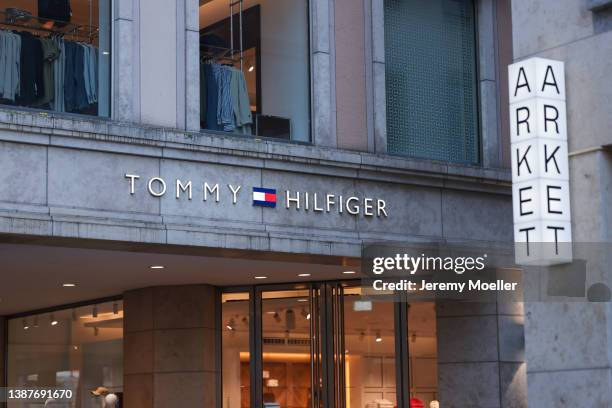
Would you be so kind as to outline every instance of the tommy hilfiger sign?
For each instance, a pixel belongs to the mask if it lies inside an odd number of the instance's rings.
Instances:
[[[334,213],[371,217],[388,217],[385,201],[381,199],[355,196],[346,196],[328,193],[324,194],[318,193],[289,190],[283,190],[280,194],[286,209],[309,211],[316,213]],[[170,181],[159,177],[152,177],[141,181],[141,176],[136,174],[124,174],[129,186],[129,192],[132,196],[136,194],[138,184],[145,181],[148,194],[153,197],[159,198],[169,195],[173,195],[175,199],[194,200],[194,192],[199,195],[199,200],[206,202],[210,200],[218,203],[225,199],[236,205],[243,190],[242,186],[229,184],[225,185],[204,183],[195,183],[191,180],[174,179]],[[279,200],[277,190],[273,188],[266,188],[253,186],[248,199],[252,200],[252,206],[275,208]]]
[[[509,66],[510,113],[514,224],[514,232],[516,247],[516,263],[521,264],[550,265],[572,261],[568,157],[564,68],[563,62],[539,58],[532,58]]]

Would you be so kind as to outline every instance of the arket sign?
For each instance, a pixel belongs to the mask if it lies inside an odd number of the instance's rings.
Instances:
[[[569,193],[569,180],[564,69],[563,62],[539,58],[532,58],[509,66],[512,177],[513,185],[514,235],[516,246],[516,263],[521,264],[548,265],[571,262],[572,258],[571,239],[571,223]]]

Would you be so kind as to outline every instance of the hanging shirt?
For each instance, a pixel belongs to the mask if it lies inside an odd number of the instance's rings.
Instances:
[[[58,56],[53,63],[54,85],[54,97],[51,103],[51,108],[56,111],[61,112],[65,112],[64,97],[65,71],[66,50],[65,49],[64,40],[60,37],[58,37],[53,40],[57,44],[57,48],[60,50]]]
[[[43,106],[49,104],[55,98],[55,86],[54,63],[59,56],[61,51],[58,44],[54,39],[48,38],[40,38],[41,43],[43,62],[43,79],[44,87],[42,97],[37,102],[38,105]]]
[[[250,125],[252,124],[252,118],[246,80],[243,72],[236,69],[232,69],[231,86],[231,90],[233,106],[234,123],[235,123],[237,129],[242,133],[247,134],[251,133]]]
[[[79,44],[69,41],[64,42],[66,52],[65,71],[64,93],[65,109],[68,112],[78,112],[89,106],[85,84],[85,65],[84,48]]]
[[[232,75],[230,67],[222,66],[217,64],[213,66],[218,85],[218,95],[217,118],[217,122],[222,130],[232,132],[235,128],[233,112],[233,103],[231,93],[231,79]]]
[[[206,113],[205,117],[206,123],[206,128],[212,130],[221,130],[217,122],[218,98],[218,86],[214,71],[214,64],[204,64],[204,72],[206,92]]]
[[[40,39],[28,32],[21,32],[18,34],[21,38],[20,73],[20,91],[18,101],[21,105],[28,106],[32,106],[38,98],[42,97],[44,92],[43,67],[43,63],[42,48]]]
[[[5,31],[0,31],[0,96],[13,102],[20,91],[20,77],[21,43],[21,37],[13,32]]]

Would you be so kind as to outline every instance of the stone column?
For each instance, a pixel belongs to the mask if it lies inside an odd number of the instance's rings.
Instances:
[[[463,303],[446,301],[437,303],[438,373],[438,395],[442,407],[468,407],[466,406],[494,408],[526,407],[526,379],[523,346],[523,320],[521,304],[490,303]]]
[[[217,395],[218,360],[216,355],[218,332],[215,326],[217,305],[215,288],[207,285],[191,285],[148,288],[127,292],[124,298],[125,315],[124,338],[124,390],[125,408],[215,407]]]

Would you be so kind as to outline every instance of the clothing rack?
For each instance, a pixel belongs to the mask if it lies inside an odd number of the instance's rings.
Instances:
[[[0,27],[6,27],[17,28],[55,34],[63,36],[69,36],[78,39],[85,39],[85,42],[92,43],[99,33],[99,26],[77,24],[44,18],[32,15],[25,18],[15,19],[5,11],[0,11]],[[53,22],[53,28],[48,28],[43,25],[49,22]]]
[[[241,71],[243,71],[244,58],[243,39],[243,4],[244,0],[229,0],[230,22],[230,47],[227,48],[209,45],[205,45],[201,47],[201,55],[205,58],[211,58],[222,60],[231,61],[232,63],[239,62]],[[240,27],[239,40],[239,48],[234,50],[234,8],[238,5],[239,29]],[[203,52],[202,48],[217,50],[217,54],[212,51]],[[211,33],[201,33],[200,36],[204,36]]]

